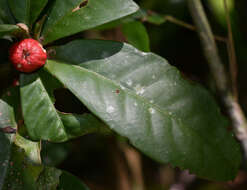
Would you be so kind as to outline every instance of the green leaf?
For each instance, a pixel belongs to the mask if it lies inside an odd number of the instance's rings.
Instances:
[[[40,143],[30,141],[24,138],[19,135],[17,135],[15,140],[15,144],[12,149],[11,159],[9,163],[7,176],[4,185],[4,190],[15,189],[35,190],[38,189],[48,189],[50,190],[55,188],[59,183],[59,178],[62,172],[59,170],[41,165],[40,160]]]
[[[53,190],[57,189],[59,184],[64,185],[63,179],[66,182],[68,176],[70,177],[72,186],[79,184],[78,179],[71,175],[66,172],[67,176],[65,176],[64,178],[64,172],[55,168],[45,166],[40,163],[40,143],[30,141],[24,138],[17,134],[15,141],[15,143],[12,147],[11,154],[11,158],[9,162],[6,162],[7,167],[8,165],[7,177],[5,178],[4,185],[1,189],[6,190],[12,189],[13,190],[19,189],[32,190]]]
[[[99,41],[82,40],[72,42],[66,45],[56,48],[56,58],[67,63],[77,64],[79,65],[72,65],[66,64],[56,61],[49,60],[45,68],[56,77],[90,109],[93,113],[99,117],[115,131],[121,135],[128,138],[133,145],[157,161],[164,163],[168,162],[183,169],[187,169],[201,177],[214,180],[230,180],[234,178],[240,165],[241,157],[239,145],[234,138],[232,134],[226,128],[228,124],[226,120],[221,114],[218,107],[213,98],[204,88],[197,84],[184,80],[178,70],[174,67],[168,64],[166,60],[154,54],[141,52],[129,45],[115,42]]]
[[[38,72],[38,74],[50,98],[54,105],[55,101],[54,92],[55,89],[64,88],[64,86],[54,77],[49,73],[42,69]]]
[[[12,145],[16,137],[15,133],[17,128],[17,126],[15,116],[15,112],[17,112],[18,104],[19,106],[19,99],[18,88],[10,88],[3,96],[1,100],[0,98],[0,189],[2,189],[7,178],[9,166],[11,162],[10,160],[11,158],[11,153]]]
[[[33,149],[31,152],[27,151],[22,148],[27,146],[24,144],[22,144],[22,147],[19,147],[19,146],[15,144],[12,146],[11,155],[11,159],[8,165],[8,170],[3,189],[4,190],[14,189],[13,190],[19,189],[36,190],[36,182],[39,177],[40,174],[44,168],[42,165],[35,164],[31,161],[33,156],[34,157],[38,157],[38,155],[33,155],[38,153],[39,154],[38,150]],[[35,146],[31,146],[34,148],[38,147],[39,145]],[[27,140],[24,140],[26,144]],[[30,158],[28,156],[32,155]]]
[[[41,147],[40,143],[34,142],[31,141],[24,138],[18,134],[16,135],[15,144],[24,150],[26,155],[28,155],[29,161],[32,163],[37,164],[41,164],[41,160],[40,153]]]
[[[14,116],[14,112],[13,108],[10,104],[12,103],[10,102],[8,103],[0,99],[0,189],[2,189],[7,173],[8,167],[9,162],[11,153],[11,146],[14,139],[15,134],[4,133],[4,132],[7,128],[12,129],[16,129],[16,124]]]
[[[45,170],[43,170],[38,180],[37,181],[38,187],[37,185],[37,190],[56,190],[59,183],[59,177],[61,176],[62,172],[62,171],[52,167],[46,167]]]
[[[41,69],[38,73],[29,75],[22,74],[20,79],[21,85],[21,92],[22,110],[26,128],[30,136],[34,140],[48,140],[54,142],[61,142],[84,135],[90,133],[99,131],[99,129],[102,125],[100,121],[94,116],[90,114],[84,114],[80,115],[76,114],[71,114],[58,112],[54,106],[55,98],[54,100],[53,93],[54,89],[61,87],[60,83],[48,73],[42,70]]]
[[[0,0],[0,23],[3,24],[14,24],[15,22],[15,21],[12,15],[11,14],[8,4],[8,0]]]
[[[76,190],[88,190],[90,189],[77,178],[69,173],[64,171],[61,176],[60,179],[61,182],[60,183],[58,187],[58,190],[73,190],[71,189]]]
[[[59,142],[67,140],[67,135],[62,122],[44,86],[38,74],[36,73],[29,75],[21,74],[20,80],[21,86],[20,90],[21,94],[22,110],[25,123],[28,132],[30,136],[33,140],[48,140],[52,141]]]
[[[27,24],[29,26],[31,26],[35,21],[38,17],[41,12],[45,6],[47,4],[48,0],[20,0],[8,0],[10,8],[13,14],[17,20],[19,22]]]
[[[18,33],[22,30],[17,26],[16,25],[2,24],[4,25],[0,25],[0,38],[1,38],[7,35],[10,36],[16,36],[14,35]]]
[[[157,25],[160,25],[166,22],[165,16],[163,15],[158,14],[156,13],[152,13],[150,14],[146,13],[147,15],[146,14],[145,18],[149,23]]]
[[[59,115],[65,127],[68,137],[69,138],[75,138],[87,134],[100,131],[100,127],[102,127],[102,125],[100,121],[94,116],[92,114],[88,114],[86,113],[81,115],[77,114],[75,114],[61,113],[60,111]]]
[[[127,23],[122,26],[122,30],[124,35],[127,39],[128,42],[138,49],[143,51],[148,52],[150,51],[149,41],[149,37],[147,31],[145,27],[141,22],[137,21],[135,21]]]
[[[71,35],[85,30],[90,29],[105,23],[115,20],[133,13],[138,10],[138,6],[131,0],[107,0],[107,3],[99,0],[89,0],[87,5],[81,7],[84,1],[80,0],[76,0],[72,1],[68,0],[64,0],[62,1],[55,1],[52,7],[48,16],[47,22],[45,24],[43,32],[44,40],[44,44],[46,44],[63,37]]]
[[[31,0],[30,3],[30,23],[33,24],[36,20],[42,11],[45,7],[48,2],[48,0]]]

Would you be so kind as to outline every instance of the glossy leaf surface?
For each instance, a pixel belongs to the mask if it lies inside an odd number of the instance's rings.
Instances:
[[[21,91],[20,89],[21,94],[22,110],[24,119],[28,132],[30,136],[33,140],[41,140],[39,139],[54,141],[58,142],[67,140],[67,135],[62,122],[43,84],[38,74],[34,74],[28,75],[22,74],[20,79],[21,87]]]
[[[95,114],[108,124],[112,129],[121,135],[127,137],[133,145],[157,161],[164,163],[168,162],[183,169],[187,169],[201,177],[216,180],[229,180],[234,178],[239,167],[241,156],[239,146],[230,132],[226,130],[228,124],[225,119],[221,114],[218,107],[213,98],[207,91],[197,84],[184,80],[177,69],[168,64],[166,60],[152,53],[144,53],[126,44],[102,41],[79,40],[55,49],[56,51],[56,58],[62,62],[49,60],[45,67],[47,70],[55,76],[73,93]]]
[[[100,25],[120,18],[135,12],[139,7],[131,0],[109,0],[105,1],[95,0],[89,0],[88,3],[83,4],[84,1],[80,0],[70,1],[72,0],[64,0],[62,1],[55,1],[51,9],[44,27],[43,34],[44,40],[44,44],[51,42],[60,38],[74,34]]]

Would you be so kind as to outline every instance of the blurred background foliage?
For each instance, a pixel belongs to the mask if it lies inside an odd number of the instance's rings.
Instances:
[[[131,147],[125,139],[114,134],[106,132],[101,134],[89,134],[80,138],[61,144],[55,144],[47,142],[43,142],[42,147],[42,158],[44,163],[50,166],[54,166],[72,173],[80,178],[93,190],[163,190],[167,189],[178,190],[186,189],[193,190],[227,190],[232,189],[237,190],[246,189],[247,181],[246,164],[243,165],[237,177],[234,181],[225,183],[215,182],[199,179],[185,171],[181,171],[168,165],[161,165],[148,158]],[[151,51],[167,59],[169,63],[179,68],[185,77],[191,80],[197,81],[214,93],[214,84],[200,46],[200,42],[195,31],[190,30],[165,20],[156,25],[141,19],[142,23],[137,19],[137,24],[130,24],[126,21],[119,25],[112,25],[115,27],[105,27],[84,32],[73,37],[111,40],[128,42],[133,44],[144,51]],[[247,90],[246,86],[247,64],[247,0],[227,0],[230,13],[236,49],[238,67],[239,71],[238,76],[238,86],[241,106],[247,113]],[[170,16],[193,25],[189,12],[186,0],[136,0],[142,9],[166,16]],[[227,26],[224,7],[223,0],[202,0],[214,34],[223,37],[227,37]],[[55,93],[57,109],[64,112],[73,113],[84,113],[88,111],[68,90],[56,90]],[[0,40],[0,57],[3,61],[1,66],[0,75],[0,91],[13,83],[13,78],[18,77],[14,71],[6,76],[7,71],[13,69],[3,63],[8,61],[7,50],[11,43],[7,40]],[[217,42],[220,54],[224,64],[228,69],[228,56],[225,42]]]

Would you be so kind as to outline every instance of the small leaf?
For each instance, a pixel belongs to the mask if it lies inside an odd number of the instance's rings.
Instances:
[[[55,187],[59,184],[59,178],[62,172],[59,170],[41,165],[40,160],[40,143],[36,142],[32,142],[24,138],[17,134],[14,146],[12,148],[11,159],[8,165],[8,171],[7,175],[3,189],[5,190],[14,189],[28,189],[32,190],[41,189],[51,189]]]
[[[125,24],[122,26],[122,30],[124,35],[127,39],[128,42],[138,49],[143,51],[148,52],[150,51],[149,41],[149,37],[147,31],[145,27],[141,22],[137,21],[132,21],[134,22],[129,22]]]
[[[146,16],[145,17],[145,18],[149,23],[157,25],[160,25],[166,22],[165,16],[163,15],[162,15],[155,13],[154,14],[153,12],[149,14],[148,12]]]
[[[1,38],[7,35],[10,36],[16,36],[14,35],[18,33],[22,30],[17,26],[15,25],[3,24],[5,25],[0,25],[0,38]]]
[[[8,164],[8,171],[7,176],[5,179],[3,190],[16,189],[26,189],[35,190],[37,186],[36,185],[36,181],[39,177],[40,174],[44,168],[42,165],[38,165],[33,163],[34,162],[29,162],[31,161],[33,157],[38,157],[39,154],[38,150],[33,149],[29,152],[30,151],[26,151],[22,148],[15,144],[12,147],[11,154],[11,158]],[[34,146],[29,147],[36,148],[40,146],[38,145]],[[23,144],[20,146],[24,147],[27,145]],[[27,140],[22,141],[27,143]],[[38,154],[38,155],[33,156],[35,155],[33,154]]]
[[[221,114],[218,107],[213,98],[208,92],[199,85],[184,80],[176,68],[169,65],[167,61],[156,55],[151,53],[143,53],[128,45],[114,42],[86,40],[79,40],[60,47],[55,48],[57,59],[66,62],[67,64],[61,62],[49,60],[45,67],[49,72],[55,76],[91,110],[96,115],[109,125],[110,128],[123,136],[127,137],[133,145],[157,161],[164,163],[168,162],[183,169],[187,169],[201,177],[213,180],[230,180],[234,178],[238,170],[241,160],[240,148],[231,133],[226,130],[228,124],[225,118]]]
[[[76,0],[72,1],[68,0],[61,1],[55,1],[52,7],[48,16],[47,22],[45,24],[43,32],[44,40],[44,44],[46,44],[63,37],[71,35],[82,31],[87,30],[108,22],[115,20],[133,13],[138,10],[138,6],[131,0],[107,0],[107,3],[103,3],[98,0],[89,0],[86,6],[81,7],[81,9],[79,5],[84,1],[80,0]]]
[[[53,141],[58,142],[67,140],[67,136],[62,122],[44,86],[38,74],[33,74],[29,75],[21,74],[20,82],[21,84],[21,98],[23,115],[26,127],[28,132],[30,136],[33,140],[40,140],[40,139]]]
[[[67,114],[58,112],[54,106],[55,100],[53,96],[53,92],[56,88],[61,87],[61,83],[59,82],[48,73],[42,70],[41,69],[38,73],[29,75],[22,74],[20,79],[21,85],[21,96],[23,116],[28,133],[33,140],[48,140],[52,142],[61,142],[84,135],[90,133],[94,132],[99,131],[100,126],[102,126],[101,122],[97,118],[90,114],[84,114],[80,115],[76,114]]]
[[[40,143],[34,142],[31,141],[24,138],[18,134],[16,135],[15,144],[24,150],[26,155],[28,156],[30,162],[34,164],[41,164],[41,160],[40,153],[41,147]]]
[[[28,140],[17,134],[15,141],[11,149],[11,159],[4,163],[9,169],[3,174],[7,173],[4,183],[0,180],[0,185],[1,189],[5,190],[14,189],[12,190],[18,189],[39,190],[55,190],[59,186],[63,187],[64,184],[67,184],[68,180],[70,180],[70,185],[73,187],[80,184],[80,187],[84,187],[80,181],[75,177],[68,173],[58,169],[41,165],[40,160],[40,142],[33,142]],[[2,170],[1,171],[0,176],[3,175]]]

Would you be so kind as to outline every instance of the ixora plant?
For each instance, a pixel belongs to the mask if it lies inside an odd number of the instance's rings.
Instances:
[[[172,66],[164,59],[152,53],[143,52],[126,43],[98,40],[72,40],[62,45],[54,45],[54,41],[113,21],[132,14],[138,11],[138,6],[131,0],[109,0],[105,1],[93,0],[86,1],[76,0],[51,1],[45,0],[0,0],[0,37],[12,43],[12,47],[5,52],[9,52],[9,60],[1,59],[0,71],[6,65],[13,64],[18,71],[20,82],[6,89],[2,95],[0,101],[0,189],[69,189],[71,184],[78,189],[88,189],[81,181],[68,172],[43,165],[40,156],[40,141],[47,141],[61,143],[88,133],[99,131],[101,120],[112,130],[127,139],[133,146],[151,158],[161,163],[169,163],[173,166],[188,170],[199,177],[220,181],[233,180],[239,168],[241,157],[239,145],[234,138],[231,132],[227,130],[228,121],[221,113],[212,95],[200,85],[184,79],[176,68]],[[55,108],[53,91],[58,88],[65,88],[72,92],[91,112],[80,115],[60,112]]]

